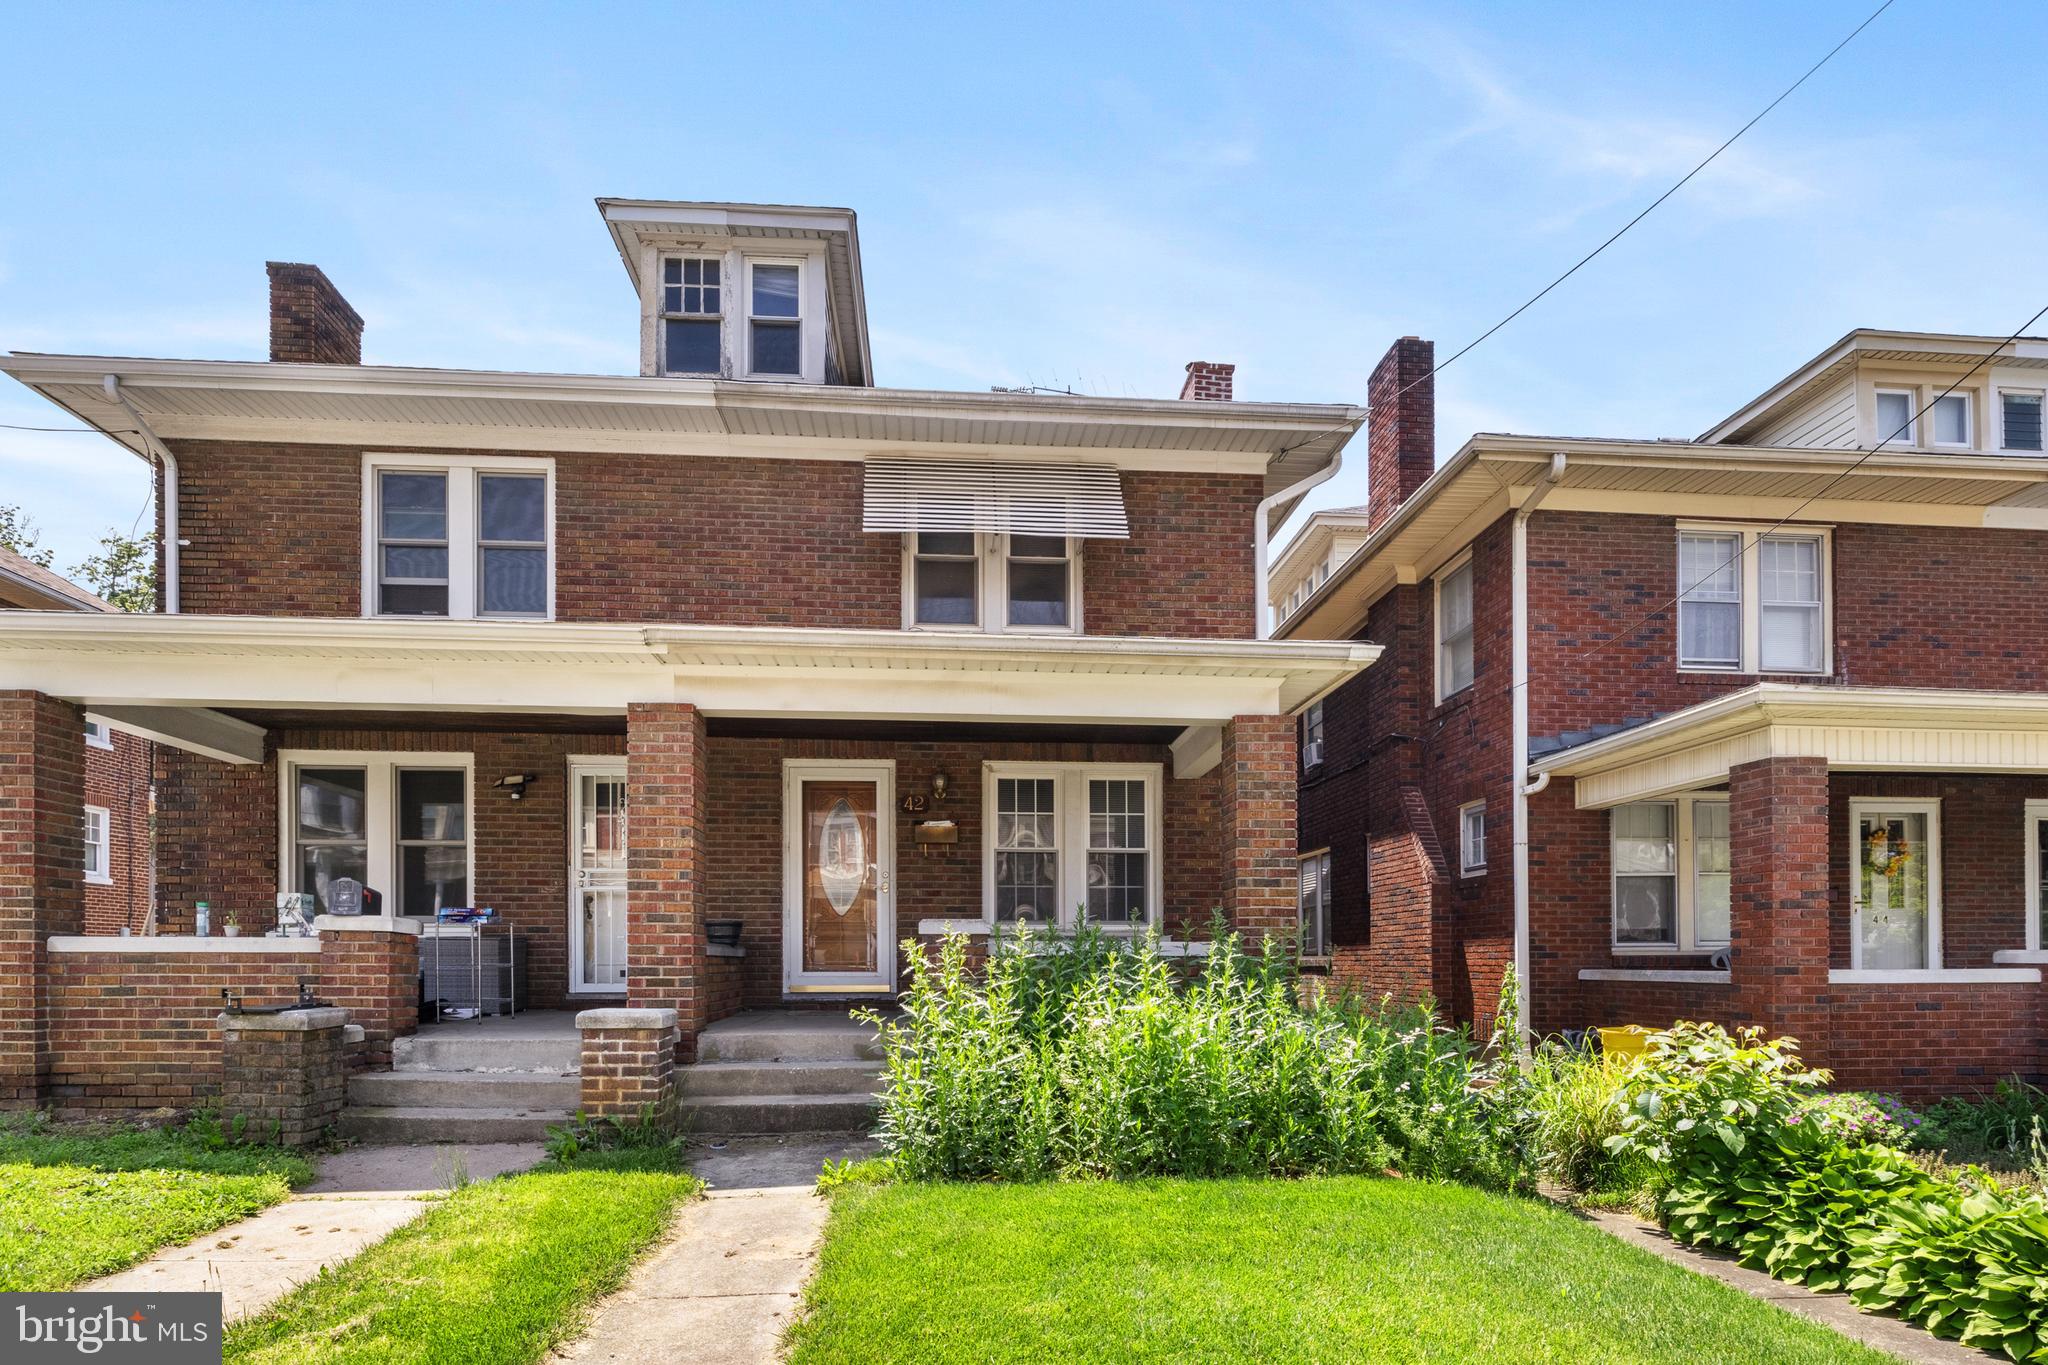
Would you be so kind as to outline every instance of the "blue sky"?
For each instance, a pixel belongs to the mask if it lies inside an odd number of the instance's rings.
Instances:
[[[400,364],[625,373],[636,368],[635,301],[591,203],[599,195],[843,204],[859,211],[878,381],[969,390],[1028,381],[1117,395],[1172,396],[1186,359],[1236,361],[1241,398],[1363,401],[1366,376],[1393,336],[1426,335],[1447,356],[1617,226],[1852,28],[1876,0],[1691,5],[1433,2],[1348,6],[759,6],[680,5],[18,6],[0,48],[0,349],[247,359],[265,354],[265,259],[320,263],[367,318],[366,359]],[[2048,8],[2025,0],[1967,6],[1901,0],[1806,88],[1582,275],[1439,377],[1439,453],[1478,430],[1633,436],[1692,435],[1854,325],[2006,333],[2043,302],[2043,115],[2037,94]],[[109,526],[130,526],[148,498],[142,464],[101,438],[0,430],[0,502],[24,503],[68,566]],[[63,424],[67,416],[3,380],[0,423]],[[1362,499],[1360,459],[1314,505]]]

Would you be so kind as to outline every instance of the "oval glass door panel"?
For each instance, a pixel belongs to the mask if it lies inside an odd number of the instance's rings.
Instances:
[[[802,967],[807,972],[874,972],[879,956],[877,883],[873,867],[877,849],[877,793],[873,782],[822,781],[806,780],[802,783],[803,854]]]

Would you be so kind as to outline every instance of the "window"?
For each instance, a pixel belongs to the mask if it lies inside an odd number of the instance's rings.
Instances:
[[[1137,928],[1157,920],[1160,892],[1160,768],[1156,765],[1044,765],[989,762],[984,769],[985,907],[991,922],[1071,928],[1084,913],[1089,921],[1110,928]]]
[[[110,730],[104,721],[88,718],[84,724],[84,738],[86,743],[93,747],[104,749],[113,749],[113,743]]]
[[[86,805],[83,812],[84,880],[94,884],[111,884],[109,811],[105,807]]]
[[[1934,402],[1929,413],[1931,433],[1930,442],[1934,446],[1967,447],[1972,444],[1970,400],[1966,394],[1956,393],[1938,397]]]
[[[1436,578],[1437,668],[1437,698],[1440,702],[1472,685],[1474,678],[1473,632],[1473,573],[1470,558]]]
[[[1829,610],[1826,579],[1829,537],[1825,530],[1763,534],[1749,527],[1696,526],[1679,529],[1677,552],[1678,608],[1678,667],[1689,670],[1816,674],[1829,670]]]
[[[2006,390],[2000,393],[2001,420],[2002,426],[2001,445],[2004,450],[2040,453],[2043,449],[2042,418],[2043,393],[2037,391],[2031,392]]]
[[[796,263],[750,262],[749,317],[750,343],[750,374],[769,376],[800,376],[802,369],[800,281],[802,268]]]
[[[469,905],[471,877],[470,816],[471,769],[468,755],[393,754],[329,751],[304,751],[280,755],[284,786],[284,890],[313,893],[322,914],[329,909],[332,883],[346,876],[384,893],[386,913],[431,918],[438,909]]]
[[[1874,444],[1890,444],[1910,447],[1918,445],[1915,424],[1916,397],[1912,391],[1878,389],[1875,395],[1876,430]]]
[[[1460,845],[1460,863],[1462,875],[1468,877],[1483,875],[1487,870],[1486,827],[1486,803],[1482,800],[1461,805],[1459,813]]]
[[[663,373],[679,375],[719,375],[723,369],[721,261],[716,257],[674,257],[664,259],[661,309],[662,323]]]
[[[365,457],[365,569],[363,590],[366,614],[390,617],[470,618],[497,617],[544,619],[552,615],[552,461],[545,458],[395,455]]]
[[[1032,632],[1078,632],[1081,624],[1079,538],[1023,534],[959,531],[921,531],[905,536],[904,627]]]
[[[1730,869],[1727,797],[1715,793],[1615,807],[1610,816],[1613,923],[1612,944],[1616,951],[1694,951],[1726,946],[1729,941]]]
[[[1331,853],[1326,849],[1299,858],[1299,902],[1300,952],[1303,957],[1321,957],[1328,953],[1331,892]]]
[[[1301,724],[1301,762],[1304,771],[1316,768],[1322,763],[1324,754],[1324,715],[1323,702],[1318,701],[1311,704],[1303,713]]]

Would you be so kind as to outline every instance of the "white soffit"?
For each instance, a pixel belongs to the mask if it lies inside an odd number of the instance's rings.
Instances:
[[[874,458],[864,463],[862,531],[876,533],[985,531],[1068,537],[1127,539],[1130,533],[1118,470],[1107,464],[1044,464]]]

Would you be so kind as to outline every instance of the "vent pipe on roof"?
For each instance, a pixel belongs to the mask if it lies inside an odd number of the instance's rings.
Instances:
[[[121,406],[133,422],[147,449],[159,461],[162,472],[162,541],[164,588],[161,610],[167,614],[177,614],[180,609],[180,560],[178,470],[176,458],[156,435],[121,388],[117,375],[108,374],[103,377],[103,389],[109,400]]]

